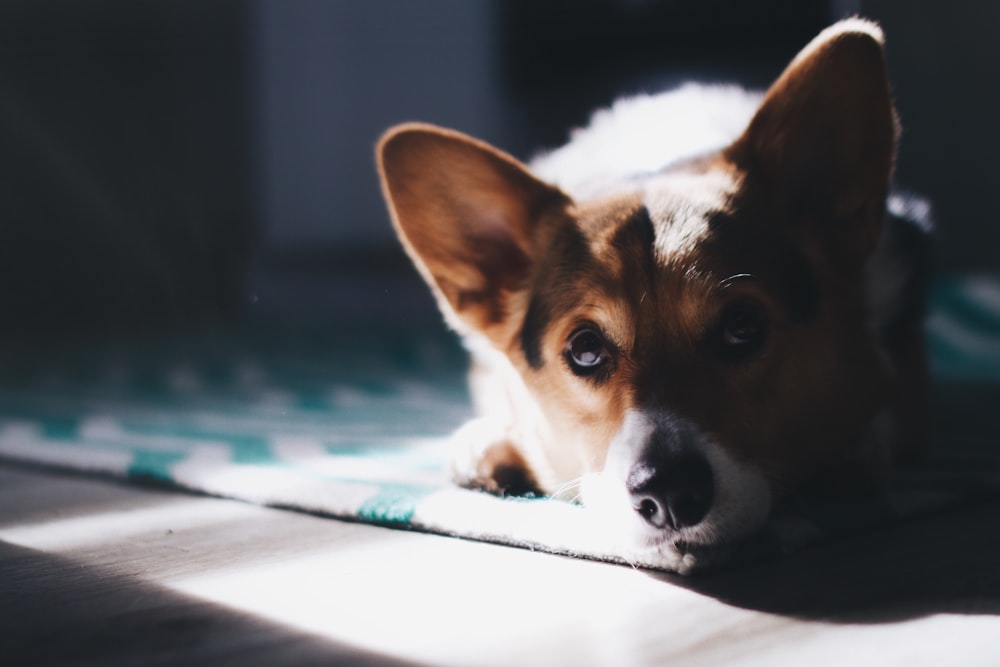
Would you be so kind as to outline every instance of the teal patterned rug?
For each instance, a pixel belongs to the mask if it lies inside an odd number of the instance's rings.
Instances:
[[[465,357],[457,343],[439,331],[418,335],[389,331],[354,337],[271,329],[243,330],[184,340],[175,336],[118,346],[61,348],[58,354],[9,356],[0,381],[0,457],[16,462],[115,477],[343,519],[430,532],[648,567],[665,567],[663,563],[634,561],[590,531],[583,508],[560,500],[500,498],[452,487],[444,474],[447,435],[472,414],[464,381]],[[937,283],[928,327],[934,369],[939,384],[1000,385],[1000,280],[972,277]],[[933,508],[969,489],[996,489],[1000,459],[991,452],[953,454],[941,447],[921,469],[901,475],[895,486],[900,507]]]

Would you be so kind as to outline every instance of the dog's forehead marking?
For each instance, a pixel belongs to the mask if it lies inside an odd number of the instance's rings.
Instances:
[[[583,319],[599,320],[620,343],[632,348],[637,332],[624,324],[638,317],[654,329],[680,332],[697,328],[702,318],[702,296],[709,290],[708,276],[699,275],[703,262],[689,261],[698,251],[702,240],[711,232],[710,223],[714,216],[729,210],[739,182],[728,170],[707,163],[691,163],[644,179],[639,190],[580,204],[577,226],[569,226],[553,239],[553,259],[540,269],[520,332],[520,346],[530,367],[539,371],[545,364],[541,341],[552,322],[573,314],[576,321]],[[629,305],[637,311],[625,317],[620,310],[638,294],[638,302]],[[665,308],[673,325],[666,328],[659,313]]]
[[[711,169],[703,172],[683,171],[665,173],[647,182],[643,190],[643,202],[653,223],[655,231],[654,254],[659,262],[669,261],[671,257],[683,256],[695,250],[700,242],[710,231],[709,222],[713,215],[726,211],[738,186],[738,181],[732,173],[721,169]]]

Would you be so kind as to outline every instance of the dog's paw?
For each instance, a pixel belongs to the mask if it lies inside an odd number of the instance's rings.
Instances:
[[[452,449],[451,472],[453,481],[461,486],[503,496],[527,496],[542,495],[533,474],[523,456],[508,438],[503,428],[485,419],[474,419],[463,426],[452,436]]]

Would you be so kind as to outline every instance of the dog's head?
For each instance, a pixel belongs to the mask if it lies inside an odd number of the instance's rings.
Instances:
[[[545,491],[578,477],[589,477],[583,500],[625,519],[648,546],[728,543],[760,526],[774,499],[824,473],[834,477],[865,470],[867,454],[855,445],[886,398],[886,372],[870,328],[863,279],[865,264],[878,240],[894,157],[896,127],[878,28],[856,20],[829,28],[801,52],[766,94],[745,132],[725,150],[672,166],[608,197],[578,203],[506,154],[464,135],[424,125],[398,126],[384,137],[378,150],[384,190],[403,243],[456,329],[486,338],[514,367],[533,404],[532,436],[543,453],[532,473]]]

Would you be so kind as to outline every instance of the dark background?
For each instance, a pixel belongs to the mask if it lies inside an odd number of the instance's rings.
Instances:
[[[0,335],[52,339],[85,336],[128,336],[136,332],[239,322],[261,312],[280,318],[324,313],[341,326],[367,311],[433,316],[433,309],[396,244],[379,194],[372,149],[381,131],[399,121],[422,120],[461,129],[528,159],[537,148],[561,144],[568,126],[584,124],[591,110],[623,93],[657,90],[690,78],[766,85],[801,46],[836,18],[857,12],[882,22],[904,133],[897,174],[898,184],[930,196],[938,214],[937,264],[943,272],[995,271],[1000,234],[992,210],[1000,103],[995,73],[1000,47],[993,33],[1000,22],[1000,5],[973,1],[662,0],[298,0],[243,2],[228,0],[8,0],[0,5]]]

